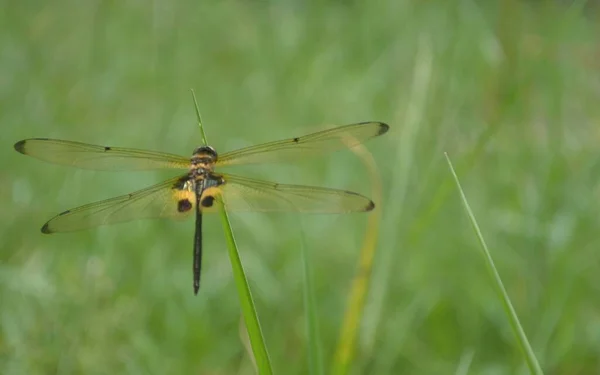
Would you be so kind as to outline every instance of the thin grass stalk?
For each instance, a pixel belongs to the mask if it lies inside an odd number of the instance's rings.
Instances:
[[[521,325],[499,274],[495,266],[493,259],[472,211],[468,203],[467,199],[451,161],[447,153],[445,153],[446,159],[462,200],[463,205],[480,244],[486,267],[491,277],[494,286],[518,343],[528,366],[531,374],[544,375],[525,333]]]

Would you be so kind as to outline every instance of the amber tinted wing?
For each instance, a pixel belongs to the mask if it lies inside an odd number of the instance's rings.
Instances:
[[[308,186],[280,184],[227,174],[222,174],[226,184],[216,187],[207,189],[201,197],[201,201],[205,207],[201,207],[203,212],[213,212],[217,210],[217,205],[206,206],[206,202],[212,202],[211,197],[217,198],[221,196],[228,211],[282,212],[329,213],[344,213],[369,211],[374,208],[374,204],[369,198],[350,191]]]
[[[333,128],[304,136],[247,147],[220,155],[216,165],[221,166],[248,164],[262,162],[280,161],[317,155],[341,149],[355,146],[369,139],[386,133],[390,127],[386,124],[381,122],[365,122]]]
[[[91,228],[98,226],[140,219],[157,218],[185,218],[194,212],[195,196],[192,190],[184,188],[182,182],[188,176],[184,176],[171,179],[161,183],[133,193],[89,204],[65,211],[48,221],[42,228],[42,233],[68,232]]]
[[[35,138],[19,141],[13,147],[19,152],[47,162],[77,167],[86,169],[103,170],[147,170],[168,168],[173,169],[189,169],[190,162],[188,158],[172,154],[128,148],[101,146],[77,142],[42,138]]]

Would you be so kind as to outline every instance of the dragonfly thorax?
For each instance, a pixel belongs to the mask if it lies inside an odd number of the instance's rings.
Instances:
[[[209,146],[201,146],[195,149],[190,161],[191,161],[191,169],[196,170],[203,169],[201,170],[211,171],[214,169],[214,165],[218,159],[218,155],[216,151],[213,147]]]

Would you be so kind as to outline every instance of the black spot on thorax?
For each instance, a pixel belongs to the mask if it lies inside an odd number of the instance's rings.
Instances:
[[[201,204],[204,207],[212,207],[214,203],[215,198],[212,196],[206,196],[206,197],[202,199]]]
[[[192,207],[192,203],[187,199],[182,199],[178,201],[178,206],[177,208],[179,213],[180,211],[181,213],[189,211]]]

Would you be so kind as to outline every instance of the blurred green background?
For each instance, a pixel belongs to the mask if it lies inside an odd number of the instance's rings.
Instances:
[[[376,120],[391,124],[391,132],[367,144],[378,163],[384,185],[383,220],[371,286],[352,374],[524,374],[526,366],[486,271],[475,236],[463,210],[443,156],[445,150],[452,158],[514,305],[537,356],[547,374],[600,374],[600,272],[599,201],[600,37],[598,10],[581,2],[553,1],[246,1],[18,1],[0,0],[0,111],[1,137],[0,374],[252,374],[254,369],[240,340],[240,309],[218,216],[205,219],[205,248],[202,287],[197,298],[192,293],[193,222],[141,221],[70,234],[43,236],[38,230],[47,219],[68,208],[136,190],[173,175],[166,172],[118,173],[83,171],[43,163],[14,152],[12,143],[27,137],[52,137],[106,145],[142,148],[189,155],[201,141],[189,89],[196,89],[209,141],[219,151],[308,133],[322,126]],[[251,285],[276,374],[304,374],[308,371],[300,246],[305,242],[311,255],[325,361],[330,365],[367,221],[366,214],[327,216],[233,214],[232,223]],[[367,171],[352,152],[341,152],[291,165],[244,168],[235,172],[283,182],[324,185],[372,194]]]

